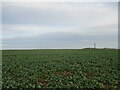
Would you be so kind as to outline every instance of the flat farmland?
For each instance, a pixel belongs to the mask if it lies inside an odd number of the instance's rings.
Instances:
[[[118,72],[118,50],[106,49],[86,50],[88,49],[41,49],[39,50],[3,50],[2,53],[2,79],[3,79],[2,83],[2,87],[5,88],[118,88],[119,73]]]

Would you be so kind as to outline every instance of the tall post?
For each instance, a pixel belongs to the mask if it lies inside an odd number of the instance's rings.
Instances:
[[[94,43],[94,50],[96,47],[96,43]]]

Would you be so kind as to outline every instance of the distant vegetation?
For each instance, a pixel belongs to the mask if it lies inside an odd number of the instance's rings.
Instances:
[[[2,72],[3,82],[3,88],[117,88],[119,84],[118,83],[119,78],[118,71],[118,50],[111,49],[91,50],[87,49],[83,50],[78,49],[74,50],[69,49],[65,50],[60,49],[62,50],[43,49],[45,50],[3,50],[3,59],[2,66],[3,74]]]
[[[82,48],[85,49],[117,49],[115,48]]]

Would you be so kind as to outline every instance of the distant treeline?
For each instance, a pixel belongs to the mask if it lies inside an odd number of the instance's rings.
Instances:
[[[115,48],[82,48],[85,49],[117,49]]]

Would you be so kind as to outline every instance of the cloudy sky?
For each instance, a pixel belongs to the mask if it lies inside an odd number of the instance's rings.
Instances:
[[[3,37],[3,49],[7,48],[11,49],[16,48],[68,48],[79,48],[92,47],[95,42],[99,48],[117,48],[118,46],[118,3],[112,2],[97,2],[84,3],[78,2],[57,2],[39,2],[35,3],[31,2],[10,2],[12,3],[4,2],[2,6],[2,17]]]

